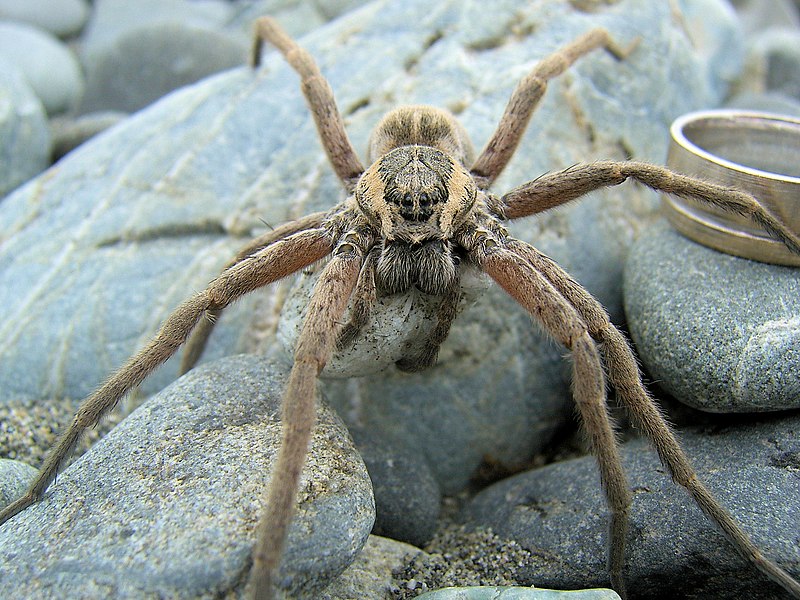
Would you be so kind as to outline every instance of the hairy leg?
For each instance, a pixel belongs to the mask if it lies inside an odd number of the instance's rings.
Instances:
[[[287,35],[275,20],[269,17],[261,17],[256,22],[252,58],[255,68],[260,64],[263,43],[267,41],[278,49],[301,78],[301,86],[315,121],[320,138],[334,170],[348,192],[352,192],[356,182],[364,169],[346,133],[343,120],[335,102],[332,89],[321,73],[312,56]]]
[[[773,580],[795,595],[800,597],[800,585],[786,572],[762,554],[728,512],[698,479],[694,470],[654,400],[645,390],[633,352],[621,332],[610,322],[607,312],[593,296],[581,286],[554,261],[526,243],[514,240],[509,243],[510,249],[526,259],[534,269],[542,273],[575,308],[588,325],[590,333],[601,345],[608,372],[608,377],[617,392],[619,400],[625,405],[637,425],[651,440],[663,464],[671,473],[674,481],[685,487],[702,510],[719,528],[742,556]]]
[[[40,498],[55,477],[59,468],[85,429],[95,426],[101,417],[132,389],[137,386],[157,367],[166,361],[186,340],[192,330],[205,311],[224,307],[248,292],[282,278],[331,253],[332,242],[325,230],[307,230],[296,234],[270,246],[227,270],[209,284],[207,289],[186,300],[168,317],[155,337],[81,404],[71,424],[47,456],[38,477],[24,495],[0,512],[1,524]]]
[[[624,564],[629,509],[631,496],[622,465],[611,419],[607,411],[603,368],[595,342],[590,335],[586,324],[576,310],[543,275],[536,270],[526,258],[517,254],[510,248],[497,245],[489,249],[479,244],[470,254],[474,261],[519,303],[541,322],[547,332],[571,351],[573,358],[573,393],[583,426],[599,468],[602,483],[610,510],[608,558],[608,567],[612,585],[624,598],[625,588],[622,572]]]
[[[288,237],[298,232],[319,227],[328,213],[323,211],[314,213],[282,225],[252,240],[238,252],[236,256],[223,267],[223,272],[270,245]],[[224,309],[221,307],[204,311],[204,317],[197,324],[187,341],[181,359],[179,373],[184,374],[193,368],[202,355],[217,320],[222,313]]]
[[[532,115],[546,90],[548,81],[560,75],[581,57],[598,48],[603,48],[619,59],[626,57],[633,48],[622,49],[614,41],[606,30],[597,28],[589,31],[561,49],[541,60],[528,75],[519,82],[512,94],[497,129],[471,168],[471,172],[476,178],[483,189],[488,188],[504,169],[515,151]]]
[[[294,363],[283,399],[283,430],[282,443],[265,501],[265,511],[259,523],[250,579],[255,599],[272,598],[274,593],[274,578],[284,549],[293,512],[300,476],[308,450],[308,445],[316,418],[316,386],[317,378],[334,349],[339,323],[357,281],[362,261],[361,245],[345,241],[337,247],[331,260],[322,271],[311,298],[295,351]]]
[[[621,184],[628,179],[634,179],[657,191],[672,194],[711,205],[728,212],[748,217],[795,252],[800,254],[800,238],[763,207],[754,196],[737,189],[722,186],[679,174],[663,167],[636,161],[600,161],[574,166],[564,170],[544,175],[535,180],[518,187],[501,197],[501,218],[514,219],[538,213],[569,202],[597,189]]]

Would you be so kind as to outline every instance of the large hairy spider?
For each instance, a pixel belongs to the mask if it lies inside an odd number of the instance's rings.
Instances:
[[[639,162],[593,162],[546,174],[499,197],[487,190],[508,163],[549,81],[590,51],[601,47],[622,59],[625,54],[603,29],[594,29],[540,62],[516,87],[494,134],[476,159],[464,130],[449,112],[425,106],[403,106],[386,115],[370,136],[368,169],[363,167],[349,140],[329,86],[310,55],[289,38],[270,17],[258,20],[253,54],[256,65],[264,41],[276,45],[299,75],[325,151],[348,196],[336,207],[289,222],[249,243],[205,289],[185,301],[169,316],[155,337],[83,402],[74,419],[45,460],[40,474],[27,493],[0,513],[0,524],[41,498],[79,436],[188,341],[183,370],[194,365],[220,312],[237,298],[329,257],[318,277],[296,347],[283,405],[283,440],[257,535],[249,581],[255,598],[273,598],[275,573],[281,558],[315,416],[316,379],[335,350],[348,345],[367,323],[377,297],[407,293],[414,288],[438,301],[437,320],[426,339],[397,362],[400,369],[413,372],[432,365],[458,311],[463,269],[483,270],[544,326],[546,331],[572,352],[575,402],[597,463],[610,510],[608,565],[612,586],[624,595],[623,567],[630,495],[606,405],[605,374],[637,426],[650,438],[663,464],[744,557],[799,599],[800,583],[762,554],[699,479],[642,381],[632,350],[600,304],[557,264],[530,245],[509,236],[502,222],[532,215],[573,200],[599,188],[620,184],[631,177],[653,189],[701,201],[751,218],[800,254],[800,240],[748,194],[673,173],[665,168]]]

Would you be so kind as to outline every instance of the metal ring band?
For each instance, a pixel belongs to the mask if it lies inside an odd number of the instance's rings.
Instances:
[[[794,232],[800,232],[800,119],[775,114],[726,110],[713,110],[689,113],[675,120],[670,130],[671,136],[667,164],[672,170],[712,182],[741,189],[754,195],[764,207]],[[763,262],[800,267],[800,258],[748,219],[688,200],[664,195],[663,202],[667,216],[675,228],[686,236],[702,244],[727,253]]]

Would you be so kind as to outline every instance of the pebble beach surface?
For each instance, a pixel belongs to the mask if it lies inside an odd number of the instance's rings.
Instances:
[[[800,9],[792,0],[683,0],[673,3],[496,0],[492,2],[237,1],[0,0],[0,303],[6,311],[0,332],[0,459],[0,499],[17,498],[84,396],[149,338],[177,303],[206,284],[244,242],[266,228],[340,202],[341,190],[322,153],[294,72],[269,48],[258,72],[246,67],[253,19],[271,13],[315,56],[332,85],[357,150],[382,114],[402,103],[429,103],[453,110],[479,147],[490,135],[515,84],[539,59],[593,26],[605,26],[622,44],[642,40],[623,62],[595,52],[551,84],[513,161],[493,188],[498,192],[576,162],[633,157],[663,164],[670,121],[691,110],[731,105],[800,115]],[[606,511],[596,470],[576,430],[565,352],[544,336],[505,294],[476,278],[473,303],[464,308],[433,369],[410,376],[391,365],[392,340],[425,323],[424,314],[386,302],[384,320],[372,330],[383,352],[355,351],[324,372],[318,429],[301,491],[301,508],[279,585],[294,597],[342,599],[549,599],[559,589],[605,588]],[[171,360],[91,433],[43,500],[0,527],[0,586],[14,598],[238,597],[243,594],[260,501],[277,446],[278,408],[296,334],[315,274],[310,272],[250,296],[226,312],[199,367],[178,380]],[[512,232],[556,259],[598,298],[632,337],[657,395],[700,474],[768,556],[800,578],[798,454],[800,379],[800,301],[796,271],[721,255],[682,238],[659,218],[658,197],[629,183],[512,227]],[[626,576],[635,598],[781,598],[781,592],[736,556],[617,410],[634,499]],[[584,598],[616,598],[611,590],[595,590]]]

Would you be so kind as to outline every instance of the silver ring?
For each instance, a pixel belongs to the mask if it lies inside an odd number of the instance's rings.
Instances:
[[[800,233],[800,119],[775,114],[727,110],[714,110],[689,113],[675,120],[670,129],[671,139],[666,166],[677,172],[727,186],[735,187],[753,194],[765,208],[779,219],[793,232]],[[667,216],[675,228],[687,237],[707,246],[730,254],[773,264],[800,266],[800,258],[748,219],[688,200],[664,195],[663,202]]]

